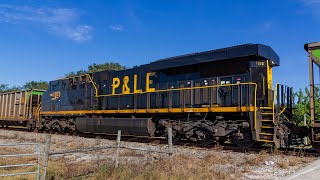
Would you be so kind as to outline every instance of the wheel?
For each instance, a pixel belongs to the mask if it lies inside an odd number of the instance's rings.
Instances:
[[[203,145],[207,145],[211,144],[214,140],[212,133],[209,130],[205,129],[201,129],[203,128],[199,129],[198,129],[194,131],[194,135],[196,136],[197,141],[201,143]]]
[[[255,142],[252,138],[252,136],[251,132],[249,128],[244,129],[240,130],[240,133],[237,132],[233,133],[233,135],[232,139],[233,143],[240,147],[247,148],[252,147]]]

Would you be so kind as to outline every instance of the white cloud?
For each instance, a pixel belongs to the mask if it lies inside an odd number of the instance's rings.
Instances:
[[[27,23],[32,23],[44,26],[45,28],[54,33],[68,38],[77,42],[82,42],[90,39],[91,35],[92,27],[86,24],[82,24],[78,23],[79,15],[78,10],[70,8],[37,8],[29,6],[15,6],[3,4],[0,4],[0,23],[22,24]]]
[[[301,4],[302,3],[306,6],[311,6],[316,4],[320,4],[320,0],[301,0]]]
[[[320,21],[320,10],[319,12],[320,4],[320,0],[300,0],[301,5],[304,7],[301,12],[307,14],[311,14],[313,17],[314,18],[318,21]]]
[[[123,31],[124,29],[124,27],[120,24],[112,24],[114,25],[110,25],[109,28],[110,29],[114,31]]]

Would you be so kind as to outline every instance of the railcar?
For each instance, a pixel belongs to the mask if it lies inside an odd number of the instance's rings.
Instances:
[[[254,142],[271,143],[278,147],[286,147],[292,143],[293,137],[302,136],[292,130],[293,125],[289,121],[292,117],[293,101],[291,88],[277,83],[273,89],[273,68],[280,65],[279,57],[271,47],[261,44],[245,44],[243,45],[189,54],[159,60],[130,69],[118,71],[105,71],[54,80],[49,83],[49,89],[42,95],[42,105],[39,117],[39,124],[42,128],[60,131],[75,131],[95,133],[114,134],[120,129],[124,135],[147,136],[156,137],[165,135],[167,126],[172,126],[175,141],[185,139],[199,142],[203,144],[228,140],[242,147],[250,147]]]
[[[4,127],[11,126],[21,126],[26,127],[31,129],[36,127],[39,118],[39,110],[42,98],[42,95],[45,90],[30,89],[28,90],[17,91],[0,93],[0,126]]]

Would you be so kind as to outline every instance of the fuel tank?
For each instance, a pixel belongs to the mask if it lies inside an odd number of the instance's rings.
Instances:
[[[154,136],[155,128],[156,130],[155,125],[152,121],[151,118],[88,118],[80,117],[82,118],[77,118],[75,123],[76,125],[76,129],[81,132],[97,133],[112,134],[117,134],[117,130],[121,130],[121,134],[125,135],[146,136]]]

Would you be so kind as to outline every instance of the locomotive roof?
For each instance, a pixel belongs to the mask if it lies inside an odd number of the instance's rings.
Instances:
[[[228,60],[228,59],[232,60],[236,60],[238,58],[249,57],[253,57],[257,60],[267,59],[271,61],[275,66],[279,66],[280,62],[279,57],[271,47],[266,45],[260,44],[245,44],[241,45],[224,48],[219,49],[193,53],[184,55],[167,58],[158,60],[147,65],[153,70],[158,70],[171,68],[190,65],[209,62],[214,61]]]

